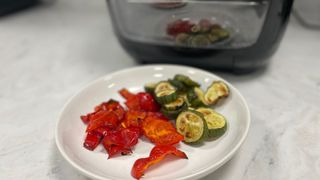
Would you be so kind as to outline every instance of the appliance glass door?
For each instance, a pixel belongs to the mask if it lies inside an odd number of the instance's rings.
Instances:
[[[249,1],[245,0],[238,1],[230,0],[141,0],[109,0],[110,10],[114,19],[118,35],[125,39],[141,43],[158,44],[168,46],[177,46],[197,48],[197,47],[213,49],[233,49],[249,47],[256,42],[260,34],[269,8],[270,2],[266,0],[253,0]]]

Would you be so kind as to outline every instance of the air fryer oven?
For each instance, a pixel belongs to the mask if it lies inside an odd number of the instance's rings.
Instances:
[[[243,0],[239,1],[229,0],[175,0],[171,1],[165,0],[107,0],[115,32],[121,44],[134,58],[143,63],[166,63],[185,64],[207,68],[216,68],[240,72],[249,71],[265,65],[268,61],[268,57],[274,53],[278,46],[288,21],[289,16],[292,6],[293,0]],[[227,32],[227,38],[223,38],[218,41],[211,41],[211,33],[215,31],[210,28],[208,32],[197,29],[197,26],[204,20],[211,22],[210,27],[216,26]],[[186,22],[190,24],[190,28],[177,35],[168,34],[169,27],[181,22]],[[159,2],[166,5],[172,3],[173,6],[158,6]],[[181,42],[180,37],[184,37]]]

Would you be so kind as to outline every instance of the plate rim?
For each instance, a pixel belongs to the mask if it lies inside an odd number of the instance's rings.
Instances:
[[[197,172],[177,179],[181,180],[190,179],[198,179],[207,175],[213,172],[219,168],[232,158],[239,149],[244,142],[248,135],[250,129],[251,123],[251,114],[247,102],[243,96],[237,88],[236,88],[230,83],[223,78],[213,73],[206,70],[194,67],[184,65],[164,64],[150,64],[148,65],[141,65],[125,68],[120,70],[116,70],[106,74],[94,80],[87,83],[83,86],[70,97],[63,106],[58,115],[57,121],[55,127],[55,143],[60,153],[66,162],[67,162],[75,169],[82,174],[86,176],[94,179],[103,180],[109,180],[109,178],[123,180],[118,178],[112,177],[103,177],[99,175],[93,173],[80,166],[71,159],[66,153],[58,137],[59,127],[62,118],[61,118],[65,110],[69,105],[73,99],[77,96],[83,91],[94,84],[102,80],[125,72],[132,71],[140,69],[162,67],[163,69],[168,68],[172,68],[176,67],[179,68],[184,68],[197,71],[201,73],[209,74],[214,76],[220,79],[225,82],[236,92],[243,103],[245,111],[247,118],[247,125],[245,126],[245,130],[241,138],[225,157],[209,166]]]

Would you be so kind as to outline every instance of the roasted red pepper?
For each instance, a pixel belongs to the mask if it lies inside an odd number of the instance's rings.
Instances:
[[[132,153],[131,152],[131,148],[138,143],[138,139],[140,135],[140,130],[137,128],[124,128],[122,129],[114,130],[107,133],[107,135],[103,138],[103,142],[102,142],[104,147],[107,151],[109,155],[108,159],[119,153],[124,154]]]
[[[141,109],[145,111],[154,112],[159,111],[160,109],[160,107],[156,102],[154,98],[151,94],[142,92],[141,92],[137,94],[139,100],[140,106]]]
[[[180,158],[188,159],[187,155],[183,152],[177,149],[173,146],[155,146],[151,151],[149,157],[145,158],[141,158],[135,161],[135,162],[132,168],[131,173],[133,177],[138,179],[142,177],[144,173],[147,169],[150,166],[159,162],[164,159],[167,155],[171,154],[176,156]]]
[[[156,112],[154,111],[159,111],[160,107],[156,102],[152,95],[148,93],[141,92],[137,94],[134,94],[130,92],[126,89],[123,89],[118,92],[126,99],[125,105],[131,110],[140,111],[151,111]]]
[[[91,116],[95,114],[96,113],[88,113],[90,114],[80,116],[80,117],[84,124],[85,123],[86,124],[90,122]]]
[[[123,121],[123,126],[126,127],[136,127],[140,128],[141,126],[142,121],[144,120],[147,115],[147,113],[142,111],[138,111],[130,110],[128,112],[127,110],[125,117]]]
[[[99,133],[95,132],[88,132],[83,145],[85,148],[92,151],[93,150],[99,145],[102,139],[103,135]]]
[[[117,115],[120,120],[124,117],[125,112],[124,108],[120,105],[120,103],[114,100],[109,100],[108,102],[104,102],[99,105],[95,107],[94,112],[90,113],[87,114],[80,117],[85,124],[88,124],[92,119],[96,119],[104,113],[101,112],[105,112],[112,111]]]
[[[173,125],[168,121],[159,118],[149,117],[148,117],[143,121],[142,126],[143,134],[152,142],[157,145],[171,145],[176,144],[183,140],[185,138],[180,134],[178,133]]]
[[[147,112],[147,117],[157,118],[160,119],[169,121],[169,120],[163,113],[159,112]]]
[[[97,133],[104,137],[104,135],[105,137],[110,130],[111,132],[111,128],[107,127],[100,127],[92,131],[93,132]]]
[[[188,20],[185,20],[179,19],[175,21],[169,24],[168,23],[167,30],[167,34],[173,36],[175,36],[181,33],[190,33],[191,31],[192,26],[194,26],[194,23],[193,23]]]
[[[123,119],[125,112],[124,108],[121,106],[119,102],[112,99],[107,102],[102,103],[98,106],[95,107],[95,110],[96,112],[101,111],[112,111],[117,115],[119,120]]]
[[[120,95],[126,99],[127,100],[135,97],[135,94],[131,93],[131,92],[124,88],[125,89],[122,89],[119,91]]]
[[[94,115],[91,119],[89,123],[86,131],[89,132],[96,129],[101,127],[116,128],[118,124],[120,121],[119,117],[118,117],[114,111],[100,111]]]

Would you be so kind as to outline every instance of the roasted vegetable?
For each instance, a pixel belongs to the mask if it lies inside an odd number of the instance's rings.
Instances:
[[[83,115],[80,117],[85,124],[88,124],[91,120],[96,119],[102,114],[107,112],[109,111],[113,111],[118,117],[118,119],[122,119],[124,115],[125,112],[123,107],[121,106],[119,102],[116,101],[111,99],[108,102],[104,102],[94,108],[94,112],[90,113],[86,114],[88,115]],[[98,113],[100,114],[97,114]]]
[[[183,140],[183,136],[179,134],[173,125],[168,121],[158,118],[151,117],[147,117],[143,122],[142,124],[142,128],[144,136],[146,137],[152,142],[157,145],[171,145],[176,144]]]
[[[196,111],[190,110],[180,113],[176,120],[176,127],[178,132],[184,136],[184,142],[189,143],[197,143],[203,141],[207,136],[208,130],[207,123],[206,123],[202,114]]]
[[[227,85],[224,82],[220,81],[214,81],[208,88],[205,94],[204,99],[207,104],[212,105],[216,104],[217,103],[219,99],[229,96],[229,89]]]
[[[210,33],[211,35],[215,35],[215,36],[219,37],[219,40],[223,40],[229,38],[230,35],[228,31],[227,30],[220,27],[221,28],[217,27],[216,28],[212,28]]]
[[[155,89],[155,94],[157,102],[161,104],[161,105],[164,104],[170,103],[174,101],[178,98],[177,93],[177,91],[175,87],[170,84],[170,83],[166,81],[163,81],[158,83]]]
[[[201,33],[207,33],[210,29],[212,25],[211,21],[208,19],[201,19],[198,24],[199,24],[199,25],[201,28]]]
[[[90,132],[88,132],[85,139],[83,146],[87,149],[92,151],[99,145],[101,141],[103,136],[99,133],[92,131]]]
[[[219,36],[218,36],[214,34],[208,34],[207,36],[211,43],[215,43],[219,41],[220,40]]]
[[[141,92],[137,94],[137,98],[138,97],[141,110],[151,112],[158,112],[160,108],[160,107],[156,102],[154,98],[151,94],[142,92]]]
[[[182,94],[187,92],[188,88],[185,84],[180,81],[174,79],[170,79],[168,80],[170,84],[176,88],[179,94]]]
[[[174,80],[176,80],[181,82],[188,87],[200,87],[200,84],[194,81],[190,78],[187,76],[181,74],[177,74],[176,76],[175,74]]]
[[[175,38],[175,41],[176,45],[187,45],[188,41],[191,36],[192,35],[188,35],[187,33],[182,33],[178,34]]]
[[[128,110],[130,111],[127,111],[122,123],[121,122],[122,126],[122,127],[126,128],[131,127],[136,127],[141,128],[142,121],[146,118],[147,114],[146,112],[140,111]]]
[[[151,151],[149,157],[145,158],[141,158],[135,161],[135,162],[132,168],[131,173],[134,178],[140,179],[143,175],[146,170],[152,165],[158,163],[162,160],[168,155],[171,154],[177,157],[185,159],[188,159],[187,155],[183,152],[177,149],[173,146],[155,146]]]
[[[211,45],[224,40],[230,38],[230,32],[227,28],[223,27],[220,25],[212,22],[211,20],[207,19],[200,19],[197,23],[193,23],[189,20],[182,19],[178,19],[172,23],[169,23],[167,29],[167,34],[173,37],[177,46],[184,46],[194,48],[203,48],[208,47]]]
[[[145,84],[144,88],[147,93],[154,94],[154,91],[156,87],[157,83],[149,83]]]
[[[196,47],[194,48],[201,47],[206,47],[210,45],[211,43],[207,36],[205,35],[200,34],[198,35],[194,35],[193,37],[189,38],[188,43],[189,46],[192,47]]]
[[[175,36],[176,36],[181,33],[187,33],[191,32],[191,28],[194,24],[189,21],[190,20],[185,20],[179,19],[171,23],[169,23],[166,30],[168,35]]]
[[[188,101],[192,107],[198,107],[207,106],[207,105],[204,99],[204,93],[200,88],[196,87],[195,87],[191,89],[190,89],[187,94],[187,97]]]
[[[224,116],[222,115],[210,108],[199,108],[195,111],[197,111],[203,114],[203,115],[208,127],[208,137],[216,139],[220,137],[226,132],[227,128],[227,122]]]
[[[181,109],[184,105],[184,103],[185,103],[183,98],[179,97],[178,99],[170,103],[166,104],[163,105],[163,107],[167,110],[171,111],[172,110],[177,110]]]
[[[183,97],[179,97],[176,101],[172,102],[173,103],[166,104],[161,108],[161,112],[168,117],[172,118],[176,118],[179,114],[181,112],[187,109],[188,108],[188,104],[185,101]]]
[[[118,92],[126,99],[125,105],[131,110],[140,111],[159,111],[160,108],[151,94],[143,92],[137,93],[139,94],[134,94],[130,92],[126,89],[123,89]]]
[[[125,128],[123,129],[110,131],[107,134],[103,139],[102,143],[104,147],[108,153],[109,157],[107,158],[110,158],[119,153],[123,155],[125,155],[131,153],[131,148],[138,143],[138,139],[140,136],[140,130],[137,128]]]
[[[201,26],[199,25],[195,25],[191,27],[191,32],[194,33],[199,33],[201,29]]]
[[[111,111],[99,111],[93,116],[89,123],[87,127],[86,132],[89,132],[101,127],[104,127],[113,128],[117,127],[120,122],[120,120],[116,114],[115,112]]]

